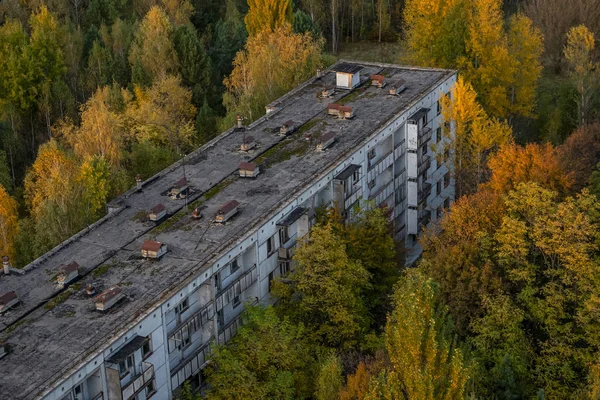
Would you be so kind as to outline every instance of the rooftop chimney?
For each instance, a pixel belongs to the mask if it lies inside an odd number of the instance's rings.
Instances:
[[[320,79],[322,75],[322,73],[321,68],[317,68],[316,73],[317,80],[318,79]]]
[[[197,220],[201,218],[202,216],[198,207],[197,207],[193,210],[192,217],[196,220]]]
[[[137,174],[135,178],[136,182],[136,187],[138,191],[141,191],[142,189],[142,179],[140,174]]]
[[[243,127],[243,118],[242,116],[238,114],[236,117],[237,127],[237,129],[242,129]]]
[[[9,258],[8,256],[3,256],[2,259],[3,266],[4,272],[5,275],[9,275],[10,271],[8,270],[10,269]]]
[[[86,294],[89,296],[93,296],[96,292],[95,288],[92,284],[88,284],[86,288]]]

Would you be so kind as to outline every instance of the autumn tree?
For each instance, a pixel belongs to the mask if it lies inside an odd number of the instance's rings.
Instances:
[[[511,17],[506,30],[504,26],[504,17],[501,0],[446,0],[433,2],[426,0],[408,0],[404,9],[405,31],[410,61],[416,64],[444,68],[457,68],[468,83],[475,88],[479,101],[488,114],[496,117],[510,119],[515,116],[531,117],[533,111],[536,86],[542,70],[540,60],[543,48],[542,37],[539,31],[525,15],[517,14]]]
[[[440,99],[444,121],[444,135],[451,139],[442,143],[443,148],[439,149],[438,154],[442,154],[447,151],[453,154],[453,166],[452,171],[456,181],[456,197],[476,191],[478,185],[484,182],[488,172],[486,166],[488,156],[502,145],[512,141],[512,132],[509,126],[499,120],[489,117],[477,100],[477,95],[472,86],[460,76],[449,97],[444,94]],[[452,134],[449,129],[453,129]]]
[[[371,375],[365,363],[361,361],[358,365],[354,373],[347,376],[347,384],[340,390],[339,397],[340,400],[363,400],[367,395],[371,379]]]
[[[357,345],[358,341],[365,332],[369,322],[361,294],[369,284],[369,274],[361,264],[348,258],[344,241],[335,235],[332,224],[312,227],[310,238],[299,246],[294,256],[294,261],[298,264],[290,277],[291,283],[280,282],[274,293],[281,298],[278,308],[282,314],[291,316],[293,321],[302,321],[317,340],[326,345],[336,347],[351,348]]]
[[[545,188],[563,193],[567,193],[572,183],[572,178],[563,167],[557,151],[551,144],[547,143],[543,145],[535,144],[529,144],[523,147],[515,144],[508,144],[504,146],[495,154],[490,157],[489,166],[491,173],[490,180],[485,185],[499,193],[507,193],[517,187],[519,183],[534,182]]]
[[[248,0],[249,9],[247,14],[244,19],[247,31],[251,37],[263,31],[273,32],[283,27],[289,27],[293,21],[292,0]]]
[[[387,354],[391,365],[373,383],[366,399],[392,398],[407,399],[456,399],[464,397],[470,376],[470,366],[453,337],[451,321],[444,306],[440,301],[436,284],[417,270],[410,270],[403,276],[394,294],[394,309],[388,319],[385,338]]]
[[[8,194],[4,187],[0,186],[0,251],[2,255],[8,256],[11,260],[15,260],[15,244],[14,242],[17,235],[19,226],[18,221],[18,213],[16,200]]]
[[[315,363],[313,347],[303,326],[294,324],[287,318],[280,319],[271,307],[264,308],[248,307],[247,322],[227,345],[218,347],[211,358],[211,364],[207,372],[210,387],[207,398],[211,400],[218,399],[281,399],[306,398],[311,396],[314,378],[311,371]]]
[[[309,34],[296,34],[292,32],[291,27],[281,27],[273,31],[262,31],[249,38],[244,49],[238,53],[234,61],[234,68],[231,74],[224,82],[227,90],[223,98],[227,111],[225,125],[233,123],[236,114],[241,114],[252,122],[264,113],[264,107],[271,101],[282,95],[312,75],[321,62],[322,41]]]
[[[456,58],[465,53],[466,24],[467,10],[465,2],[461,0],[428,1],[424,0],[408,0],[405,5],[403,14],[404,20],[406,41],[409,51],[411,60],[417,65],[448,68],[454,67]]]
[[[173,76],[165,76],[156,80],[149,88],[145,89],[137,86],[134,90],[134,98],[127,101],[125,114],[127,129],[127,135],[133,140],[139,142],[148,141],[157,145],[168,147],[179,154],[190,149],[193,141],[196,109],[191,102],[192,98],[192,91],[182,86],[180,78]]]
[[[483,314],[483,296],[490,296],[502,289],[503,281],[492,256],[494,247],[493,236],[501,224],[504,213],[504,204],[500,195],[488,190],[482,190],[474,194],[460,198],[452,206],[452,211],[444,215],[440,223],[440,230],[427,230],[421,240],[424,251],[420,265],[426,274],[439,284],[440,295],[453,317],[457,331],[463,338],[469,331],[472,318]]]
[[[575,197],[559,201],[557,193],[532,183],[519,185],[506,199],[507,214],[496,234],[498,262],[511,282],[506,290],[524,312],[527,319],[523,321],[541,342],[536,348],[534,374],[536,384],[544,389],[550,398],[567,398],[578,388],[583,388],[591,361],[596,357],[600,336],[600,327],[593,321],[596,317],[598,282],[596,278],[600,205],[597,198],[585,192]]]
[[[400,273],[400,260],[396,250],[396,244],[391,233],[393,229],[389,220],[388,210],[373,206],[359,212],[359,217],[355,222],[342,227],[343,235],[347,241],[347,254],[350,259],[359,262],[369,273],[371,277],[371,284],[364,293],[365,302],[376,326],[384,326],[387,312],[391,311],[389,297],[393,286],[399,277]]]
[[[87,159],[96,156],[103,157],[112,167],[119,167],[123,157],[125,134],[122,118],[119,112],[110,105],[110,90],[105,86],[98,89],[92,96],[81,108],[81,125],[77,127],[67,122],[60,126],[59,131],[80,158]]]
[[[132,70],[134,83],[143,84],[149,84],[158,79],[164,79],[167,74],[173,74],[178,72],[179,64],[177,53],[172,43],[173,29],[168,17],[162,8],[154,5],[145,16],[139,26],[132,44],[129,55],[129,60]]]
[[[600,124],[595,123],[588,125],[582,126],[577,129],[566,139],[564,143],[557,147],[558,154],[563,170],[570,174],[572,183],[571,188],[575,191],[580,191],[590,184],[591,173],[600,160]]]
[[[342,386],[343,380],[342,374],[343,370],[340,358],[334,353],[327,355],[321,363],[316,381],[315,396],[316,400],[335,400],[339,399],[339,392]]]
[[[567,35],[567,42],[564,48],[564,53],[569,69],[569,74],[577,92],[576,102],[578,107],[578,121],[581,126],[588,122],[590,115],[592,102],[592,98],[595,94],[598,83],[597,63],[593,61],[592,55],[595,48],[595,40],[594,35],[585,25],[580,25],[570,29]]]
[[[545,65],[556,73],[562,72],[564,61],[564,55],[563,51],[567,38],[567,32],[572,28],[574,24],[582,24],[590,28],[591,31],[598,32],[600,25],[600,0],[571,0],[566,8],[564,0],[529,0],[524,2],[523,9],[527,16],[532,19],[534,25],[540,29],[543,35],[545,48],[544,55]]]

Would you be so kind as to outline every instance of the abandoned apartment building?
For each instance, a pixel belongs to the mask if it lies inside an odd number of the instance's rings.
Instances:
[[[324,70],[266,107],[267,114],[246,127],[240,117],[237,125],[146,181],[138,179],[136,186],[109,204],[107,215],[19,271],[9,267],[9,259],[0,275],[0,399],[101,400],[172,399],[187,380],[195,391],[205,388],[203,370],[210,356],[212,343],[226,343],[241,325],[244,302],[270,303],[270,282],[293,269],[292,258],[300,239],[310,231],[318,207],[334,206],[351,222],[357,205],[387,206],[398,240],[404,241],[409,264],[420,252],[416,239],[423,227],[438,219],[453,199],[454,191],[447,154],[435,155],[433,144],[450,140],[442,133],[439,97],[450,92],[456,80],[455,71],[347,61]],[[254,145],[240,152],[248,137],[252,137]]]

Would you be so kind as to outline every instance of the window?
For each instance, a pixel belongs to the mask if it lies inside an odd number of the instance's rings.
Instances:
[[[444,188],[447,188],[449,186],[450,182],[450,175],[448,171],[444,176]]]
[[[119,369],[120,377],[122,378],[128,374],[133,368],[134,362],[133,355],[128,355],[127,358],[119,363]]]
[[[271,292],[272,288],[273,278],[274,280],[274,272],[270,272],[268,278],[268,291]]]
[[[237,258],[233,260],[230,265],[230,273],[234,273],[236,271],[240,268],[240,266],[238,262],[238,260]]]
[[[424,127],[427,123],[427,114],[425,114],[422,118],[422,126]]]
[[[279,263],[280,275],[281,276],[283,277],[287,275],[290,271],[290,265],[289,261],[283,261]]]
[[[272,235],[267,241],[267,251],[268,255],[271,255],[275,248],[274,238]]]
[[[369,150],[367,155],[368,157],[368,159],[372,159],[375,158],[376,154],[376,150],[377,149],[373,148]]]
[[[155,379],[152,379],[146,387],[145,391],[146,393],[146,398],[148,398],[152,396],[152,395],[156,393],[156,384]]]
[[[442,206],[438,207],[436,212],[437,216],[438,221],[443,215],[443,210],[444,210]]]
[[[235,308],[241,304],[240,296],[239,295],[234,297],[232,302],[233,308]]]
[[[217,319],[219,326],[223,326],[224,324],[224,314],[223,309],[222,309],[217,312]]]
[[[435,115],[440,115],[441,111],[441,105],[439,100],[438,99],[436,106],[436,110],[437,114]]]
[[[440,180],[441,181],[437,181],[436,186],[436,196],[439,196],[442,191],[442,181]]]
[[[142,348],[142,358],[145,359],[152,354],[152,351],[151,340],[149,339],[143,343]]]
[[[450,150],[448,149],[447,148],[444,152],[444,156],[443,158],[445,163],[449,158],[450,156]]]
[[[189,307],[189,300],[190,299],[186,298],[178,304],[175,309],[176,314],[180,314],[187,310]]]
[[[369,189],[373,189],[376,185],[376,179],[374,179],[368,183],[368,187]]]
[[[439,143],[442,139],[443,135],[441,126],[436,129],[436,143]]]
[[[288,242],[290,238],[289,237],[288,228],[286,227],[282,227],[281,229],[280,227],[279,234],[280,244],[283,245],[283,244]]]
[[[428,148],[427,146],[423,146],[422,151],[422,155],[424,158],[427,154]]]
[[[446,198],[443,205],[444,209],[448,209],[450,206],[450,202],[449,198]]]
[[[219,278],[219,273],[215,274],[214,279],[215,282],[214,283],[215,288],[217,291],[221,290],[221,282]]]
[[[184,348],[190,345],[191,343],[191,336],[189,330],[189,325],[184,325],[182,329],[182,347]]]
[[[359,183],[358,182],[360,178],[360,170],[357,169],[353,174],[352,176],[352,180],[353,184]]]

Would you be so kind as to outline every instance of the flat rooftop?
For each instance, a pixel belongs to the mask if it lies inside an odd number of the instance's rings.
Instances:
[[[119,332],[129,328],[138,318],[159,305],[207,268],[223,253],[251,231],[257,228],[319,176],[360,145],[388,120],[406,109],[416,100],[455,72],[447,70],[425,69],[345,61],[361,67],[361,86],[353,90],[337,90],[333,97],[321,100],[318,96],[325,87],[335,85],[335,65],[324,72],[320,79],[312,78],[273,103],[278,109],[247,127],[245,131],[231,129],[145,182],[141,192],[133,189],[111,202],[112,213],[27,266],[25,275],[12,274],[0,277],[0,294],[15,290],[22,304],[0,316],[0,342],[9,343],[10,353],[0,360],[0,398],[30,399],[62,380],[87,358],[105,348]],[[91,283],[98,292],[119,284],[127,299],[106,313],[97,312],[84,288]],[[60,266],[73,261],[80,265],[80,279],[69,284],[69,289],[59,289],[54,280]],[[369,77],[374,74],[384,75],[389,82],[405,80],[408,89],[398,96],[389,96],[387,89],[372,88]],[[159,260],[141,259],[140,249],[144,241],[152,239],[167,244],[170,251]],[[215,225],[211,221],[221,206],[234,198],[240,203],[241,212],[225,225]],[[355,116],[351,121],[327,116],[327,104],[336,102],[353,107]],[[166,193],[185,175],[193,193],[186,200],[169,198]],[[255,162],[262,166],[257,180],[237,178],[239,162]],[[322,135],[332,131],[337,133],[336,143],[325,152],[315,152],[316,145]],[[157,223],[147,220],[147,213],[158,204],[166,205],[167,216]],[[287,137],[277,135],[280,127],[288,120],[294,121],[299,130]],[[238,152],[245,135],[253,137],[259,145],[247,153]],[[190,214],[195,207],[200,207],[203,218],[195,221]]]

